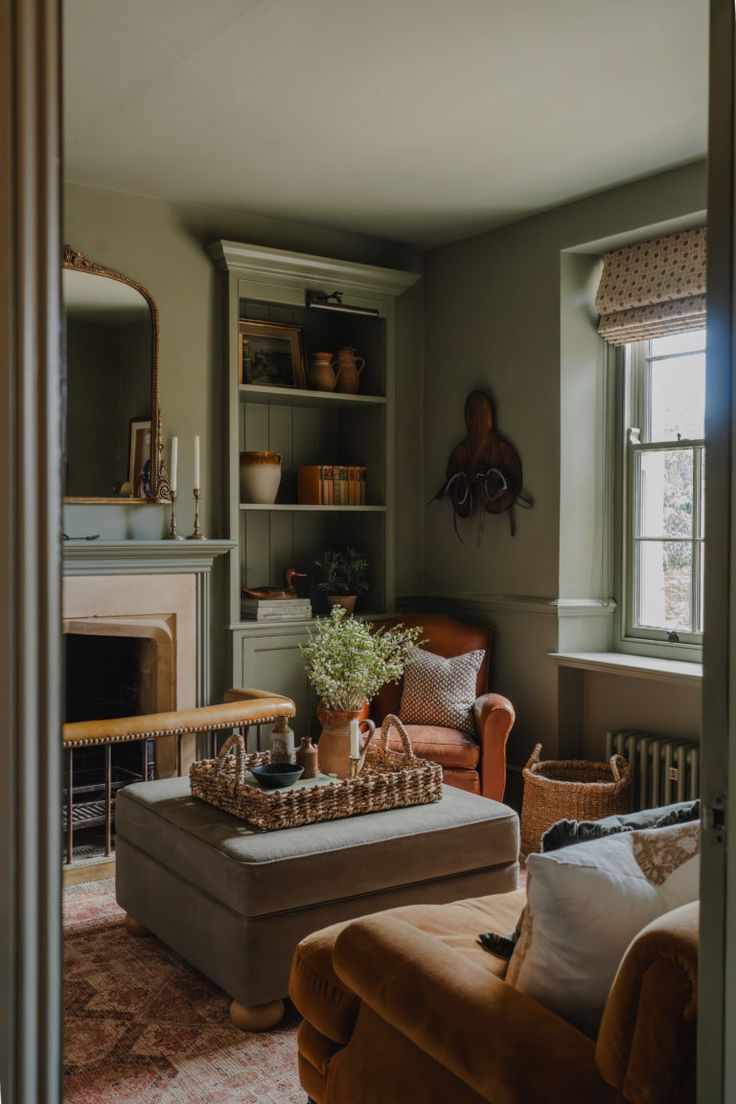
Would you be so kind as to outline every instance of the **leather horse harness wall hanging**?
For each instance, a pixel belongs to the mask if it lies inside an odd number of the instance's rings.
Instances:
[[[466,399],[464,415],[468,433],[463,441],[452,451],[447,465],[445,482],[431,501],[448,497],[453,509],[453,523],[456,535],[462,541],[456,519],[470,517],[479,505],[481,510],[477,542],[479,546],[482,542],[486,514],[500,514],[508,511],[511,535],[515,535],[514,505],[529,509],[533,504],[532,498],[523,491],[522,467],[518,452],[495,430],[492,400],[484,391],[472,391]]]

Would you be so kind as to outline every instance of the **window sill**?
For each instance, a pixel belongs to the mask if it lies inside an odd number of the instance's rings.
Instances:
[[[703,672],[702,663],[655,658],[618,652],[555,652],[549,654],[562,666],[607,673],[667,682],[701,682]]]

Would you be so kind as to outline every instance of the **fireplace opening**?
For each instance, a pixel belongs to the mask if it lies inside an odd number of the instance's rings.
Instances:
[[[65,634],[66,648],[66,721],[71,722],[117,718],[155,712],[157,705],[156,669],[157,649],[154,641],[148,637],[69,632]],[[67,792],[71,789],[72,819],[73,832],[68,833],[67,861],[82,862],[111,854],[114,849],[114,832],[106,831],[106,756],[110,756],[112,808],[112,822],[114,826],[114,797],[121,788],[135,781],[148,780],[154,776],[154,741],[141,741],[104,746],[75,748],[73,752],[67,751],[67,768],[65,772],[64,807],[67,808]]]

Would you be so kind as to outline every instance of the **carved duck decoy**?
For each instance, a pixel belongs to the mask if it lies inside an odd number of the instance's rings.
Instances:
[[[284,571],[284,588],[268,586],[243,589],[243,594],[256,599],[286,600],[298,598],[293,580],[298,577],[306,577],[306,573],[299,571],[293,567],[287,567]]]

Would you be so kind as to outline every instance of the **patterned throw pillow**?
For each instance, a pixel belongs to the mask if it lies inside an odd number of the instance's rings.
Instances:
[[[485,655],[482,649],[447,659],[422,649],[416,649],[404,673],[404,682],[400,708],[400,718],[406,724],[441,726],[456,729],[472,736],[475,731],[472,711],[476,696],[476,679]]]
[[[528,903],[506,976],[507,983],[527,994],[591,1036],[595,1036],[616,971],[629,944],[647,924],[669,910],[699,898],[699,822],[693,822],[652,829],[627,832],[528,857]]]

